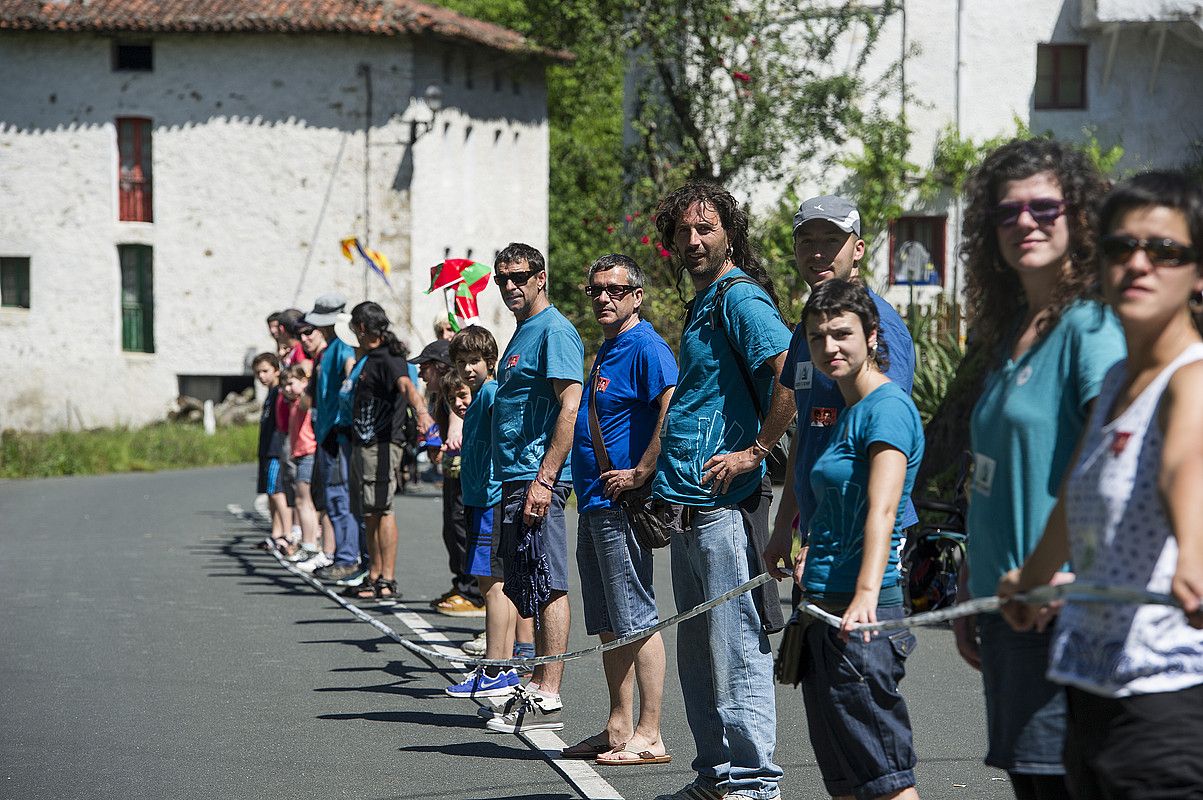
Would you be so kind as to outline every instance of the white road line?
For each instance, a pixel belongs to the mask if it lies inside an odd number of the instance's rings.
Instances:
[[[515,734],[529,746],[540,751],[551,766],[564,777],[585,800],[625,800],[623,796],[585,761],[560,759],[558,754],[568,745],[552,731],[531,731]],[[443,633],[435,628],[417,613],[400,605],[391,613],[429,648],[449,656],[463,655],[458,647],[451,647],[451,640]],[[244,519],[251,519],[254,515],[246,513],[239,504],[228,504],[227,509],[231,515]],[[442,674],[447,675],[443,667],[432,664]],[[494,706],[502,705],[494,701]]]

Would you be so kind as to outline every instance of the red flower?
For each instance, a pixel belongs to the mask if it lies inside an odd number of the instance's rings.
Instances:
[[[732,76],[734,79],[746,84],[751,82],[752,78],[750,74],[745,72],[733,71]]]
[[[615,229],[616,228],[612,225],[608,225],[606,229],[606,233],[610,234],[614,233]]]
[[[650,238],[649,240],[649,236],[645,235],[643,237],[642,235],[640,242],[645,245],[649,244]]]
[[[637,211],[635,211],[633,216],[636,218],[638,218],[641,216],[641,212]]]
[[[633,218],[631,214],[627,214],[625,217],[625,222],[629,223],[633,221]]]
[[[666,259],[670,258],[671,254],[668,250],[661,247],[659,251],[660,257]]]

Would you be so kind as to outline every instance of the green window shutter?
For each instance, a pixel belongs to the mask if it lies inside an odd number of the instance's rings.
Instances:
[[[122,350],[130,352],[154,353],[154,318],[152,248],[144,245],[119,245],[121,278]]]
[[[2,257],[0,261],[0,306],[6,307],[27,309],[31,307],[30,300],[30,259],[26,257]]]

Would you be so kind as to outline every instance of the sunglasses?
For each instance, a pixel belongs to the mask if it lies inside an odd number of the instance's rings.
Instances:
[[[504,288],[507,282],[512,281],[514,285],[519,287],[525,286],[532,277],[542,272],[544,270],[529,270],[507,273],[498,273],[494,275],[493,280],[497,286]]]
[[[308,327],[306,328],[302,328],[297,330],[297,335],[302,337],[307,336],[311,334],[315,331],[315,327]]]
[[[597,298],[604,294],[608,294],[612,299],[621,300],[637,289],[643,287],[637,287],[630,285],[617,284],[613,285],[591,285],[584,288],[585,294],[591,298]]]
[[[1125,262],[1138,250],[1143,251],[1152,265],[1157,267],[1176,266],[1193,263],[1198,259],[1198,251],[1191,246],[1180,243],[1168,238],[1150,239],[1138,239],[1133,237],[1118,235],[1107,235],[1102,238],[1101,247],[1106,258],[1114,262]]]
[[[1020,217],[1026,210],[1038,224],[1047,224],[1053,222],[1065,212],[1066,204],[1064,200],[1048,198],[1038,198],[1025,202],[1013,202],[999,203],[992,209],[991,213],[996,225],[1005,227],[1016,225]]]

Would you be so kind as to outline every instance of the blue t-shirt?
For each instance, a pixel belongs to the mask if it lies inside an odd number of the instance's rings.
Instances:
[[[818,458],[809,476],[811,490],[818,499],[814,514],[809,521],[810,539],[802,586],[808,594],[823,596],[854,594],[862,563],[868,501],[870,445],[883,442],[906,455],[906,476],[896,512],[888,563],[883,575],[879,606],[894,606],[902,604],[899,565],[903,526],[902,517],[924,452],[924,434],[919,414],[909,394],[893,383],[886,383],[874,390],[840,415],[827,448]]]
[[[711,321],[718,281],[696,294],[682,334],[680,350],[680,377],[663,427],[654,494],[666,500],[693,506],[730,506],[743,500],[759,487],[765,465],[735,478],[725,495],[717,495],[701,485],[704,464],[713,456],[749,448],[760,430],[760,423],[736,358],[743,358],[753,377],[762,410],[768,411],[775,375],[770,360],[788,349],[791,334],[766,292],[756,284],[743,282],[732,285],[726,292],[722,311],[725,336]],[[746,276],[745,272],[735,268],[722,277]]]
[[[489,508],[501,503],[501,482],[494,477],[492,453],[492,422],[494,402],[498,384],[490,379],[475,392],[463,420],[463,440],[461,452],[461,485],[464,505],[479,508]]]
[[[340,414],[339,403],[339,393],[344,380],[342,368],[346,360],[355,358],[355,350],[340,339],[335,338],[323,351],[318,366],[318,373],[312,419],[316,441],[320,444],[324,441],[329,433],[336,428],[350,426],[352,421],[349,410],[345,418]]]
[[[676,385],[678,377],[677,364],[669,346],[647,321],[641,321],[630,329],[603,343],[596,357],[583,393],[577,418],[571,459],[573,481],[580,512],[609,508],[612,502],[604,496],[589,423],[589,409],[593,402],[593,373],[598,372],[597,408],[599,425],[613,469],[630,469],[636,466],[656,433],[659,411],[658,397],[669,387]]]
[[[815,500],[810,484],[811,470],[821,454],[826,450],[837,421],[845,406],[843,397],[834,381],[813,367],[804,326],[799,324],[795,329],[787,357],[780,376],[782,385],[793,390],[797,411],[798,438],[793,487],[797,499],[802,530],[815,511]],[[878,310],[881,329],[879,339],[885,342],[890,365],[884,373],[908,396],[912,391],[915,360],[913,342],[908,329],[896,310],[885,300],[866,287]],[[901,521],[904,528],[918,523],[918,518],[908,492]]]
[[[493,453],[495,477],[502,481],[533,480],[536,476],[553,433],[561,407],[552,383],[553,378],[581,383],[584,352],[582,341],[573,325],[552,305],[522,322],[518,326],[498,364],[493,419]],[[556,480],[571,480],[571,475],[567,461]]]
[[[1009,358],[987,378],[971,416],[970,427],[974,464],[967,523],[968,529],[969,590],[974,597],[993,596],[1000,577],[1009,570],[1020,566],[1039,541],[1058,496],[1066,470],[1087,419],[1087,407],[1099,393],[1106,371],[1127,353],[1122,331],[1112,312],[1096,302],[1079,300],[1068,307],[1054,327],[1015,362]],[[1007,342],[1008,353],[1013,347],[1013,338]]]

